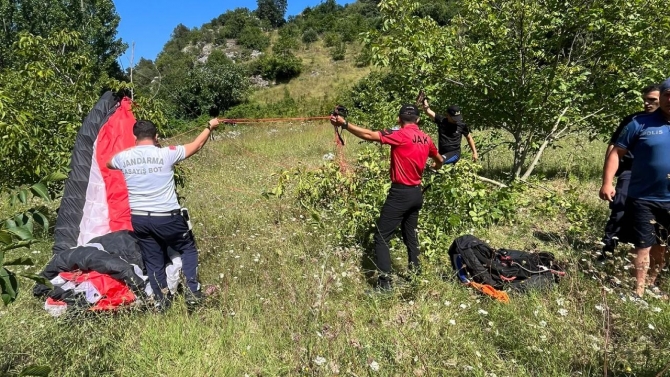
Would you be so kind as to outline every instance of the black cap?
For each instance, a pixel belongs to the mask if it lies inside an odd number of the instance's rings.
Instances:
[[[447,112],[455,122],[461,122],[462,120],[461,109],[460,107],[456,105],[451,105],[447,110]]]
[[[401,107],[401,108],[399,112],[399,115],[407,115],[420,116],[419,111],[415,105],[410,104],[406,104]]]

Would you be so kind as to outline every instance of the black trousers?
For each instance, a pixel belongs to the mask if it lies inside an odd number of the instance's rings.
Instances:
[[[607,251],[611,252],[615,249],[622,237],[622,226],[626,204],[628,189],[631,177],[631,171],[624,171],[617,179],[615,196],[609,206],[611,213],[605,227],[605,234],[602,241],[605,245],[603,248],[603,253]],[[618,241],[615,237],[619,238]]]
[[[379,280],[380,285],[390,286],[391,260],[389,243],[396,229],[400,224],[401,228],[403,241],[407,248],[409,268],[416,271],[419,267],[419,246],[417,234],[418,216],[423,203],[423,195],[420,186],[408,186],[393,184],[389,191],[377,222],[377,231],[374,235],[376,264],[381,273]]]
[[[189,289],[193,292],[198,291],[200,287],[197,278],[198,254],[194,238],[181,214],[161,217],[131,215],[131,220],[135,234],[138,239],[146,269],[153,292],[159,300],[163,298],[163,290],[167,289],[166,266],[170,261],[167,252],[168,246],[179,252],[182,258],[182,269]]]

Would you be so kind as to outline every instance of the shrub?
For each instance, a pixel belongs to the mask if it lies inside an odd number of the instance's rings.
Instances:
[[[330,50],[331,56],[331,58],[335,61],[337,61],[344,60],[346,55],[346,46],[344,42],[340,42]]]
[[[316,31],[312,28],[305,30],[305,31],[302,36],[302,42],[306,44],[309,44],[314,42],[318,40],[318,35]]]
[[[345,245],[368,244],[374,232],[374,225],[391,184],[388,177],[389,163],[389,149],[377,146],[372,146],[362,149],[357,158],[355,172],[348,174],[341,171],[337,163],[328,163],[319,170],[310,172],[296,171],[294,177],[298,202],[313,213],[313,218],[320,222],[326,222],[338,225],[331,228],[338,240]],[[477,173],[479,166],[465,159],[455,165],[446,166],[435,174],[425,173],[424,185],[431,185],[424,193],[424,203],[419,222],[420,240],[422,251],[428,257],[445,252],[454,236],[468,231],[473,227],[484,227],[509,221],[514,218],[518,208],[517,197],[520,187],[495,188],[479,180]],[[283,187],[273,192],[286,192]]]
[[[335,32],[327,32],[324,36],[324,43],[326,47],[333,47],[342,42],[342,38],[341,35]]]
[[[270,44],[270,38],[263,33],[260,28],[253,26],[246,26],[240,33],[239,39],[237,41],[240,45],[251,50],[255,50],[262,51],[266,49]]]

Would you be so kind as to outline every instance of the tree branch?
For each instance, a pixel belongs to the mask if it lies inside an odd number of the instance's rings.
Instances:
[[[554,135],[559,125],[562,118],[569,108],[568,105],[561,113],[558,117],[556,122],[550,133],[549,133],[540,147],[533,160],[533,161],[521,178],[522,180],[526,180],[530,175],[538,163],[544,151],[549,144],[554,138]],[[564,132],[569,126],[565,126],[560,132]]]

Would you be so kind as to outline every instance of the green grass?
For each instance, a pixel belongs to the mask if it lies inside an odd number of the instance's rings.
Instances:
[[[284,96],[284,92],[286,89],[292,98],[313,101],[326,97],[331,98],[336,97],[339,92],[349,89],[371,71],[371,67],[356,67],[355,61],[361,47],[356,44],[348,44],[347,53],[343,61],[332,61],[328,48],[323,45],[324,41],[320,40],[294,53],[303,60],[303,69],[300,76],[286,83],[280,83],[274,86],[254,92],[249,100],[261,103],[271,103]]]
[[[275,172],[296,167],[311,169],[321,166],[323,155],[335,151],[331,126],[324,123],[266,125],[225,129],[197,155],[183,164],[189,173],[187,186],[179,191],[192,214],[200,255],[201,282],[218,286],[219,294],[190,316],[180,301],[165,315],[136,312],[52,319],[42,308],[43,303],[31,297],[26,280],[17,303],[0,308],[0,374],[11,374],[32,363],[50,365],[54,376],[332,376],[580,376],[603,375],[605,342],[610,376],[654,376],[670,362],[670,305],[652,299],[648,310],[620,300],[615,291],[606,295],[598,281],[580,272],[576,264],[585,255],[567,237],[569,224],[559,215],[537,213],[522,205],[516,223],[472,231],[495,246],[550,250],[569,263],[569,275],[555,291],[514,297],[508,306],[494,302],[441,276],[448,268],[444,256],[427,262],[424,280],[386,297],[367,297],[363,292],[370,288],[361,268],[367,251],[357,247],[332,246],[329,232],[317,229],[295,203],[290,191],[283,199],[264,199],[261,194],[275,185]],[[573,148],[568,143],[555,154],[549,151],[539,170],[560,172],[536,183],[559,192],[570,184],[583,186],[583,200],[604,217],[606,206],[595,199],[597,182],[590,173],[580,175],[578,166],[598,165],[603,144],[590,144],[572,157],[564,152]],[[49,259],[51,242],[46,240],[18,253],[33,256],[41,267]],[[406,257],[402,249],[393,250],[396,268],[403,270]],[[347,158],[351,162],[358,146],[348,134]],[[531,186],[525,195],[531,203],[545,190]],[[607,306],[611,309],[610,326],[605,326],[605,315],[598,308]],[[507,158],[504,154],[489,162],[502,169]],[[535,231],[547,231],[557,237],[539,237]],[[603,226],[602,222],[592,224],[594,236]]]

